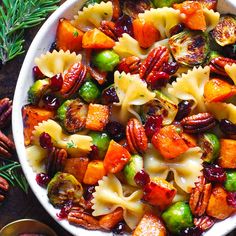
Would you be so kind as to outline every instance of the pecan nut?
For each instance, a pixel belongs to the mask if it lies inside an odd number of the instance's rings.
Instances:
[[[99,222],[97,219],[86,212],[82,208],[78,207],[73,207],[69,213],[67,218],[70,223],[78,225],[83,227],[87,229],[94,230],[102,229],[101,228],[99,224]]]
[[[148,56],[141,64],[139,73],[142,80],[147,80],[145,81],[150,82],[157,72],[161,72],[163,68],[163,65],[168,62],[170,54],[168,48],[164,46],[158,46],[158,47],[153,49],[148,55]]]
[[[124,71],[126,73],[135,74],[139,74],[139,70],[141,61],[140,58],[139,58],[135,56],[130,56],[126,58],[124,58],[122,59],[119,64],[117,69],[118,69],[119,72],[123,72]]]
[[[228,65],[236,64],[236,60],[230,58],[222,57],[218,57],[213,59],[210,61],[210,68],[211,72],[219,75],[228,76],[228,75],[225,70],[225,66]]]
[[[198,114],[186,117],[181,121],[181,125],[182,125],[185,132],[188,133],[196,134],[197,133],[201,133],[206,131],[212,128],[216,125],[216,121],[214,117],[209,113],[198,113]]]
[[[190,197],[189,204],[191,210],[194,216],[202,216],[205,212],[207,208],[211,193],[212,187],[211,183],[206,183],[206,181],[204,177],[202,176],[200,177],[199,178],[199,182],[195,183],[195,185],[196,187],[192,189]]]
[[[102,21],[100,25],[100,28],[99,29],[105,34],[111,38],[116,41],[118,41],[118,35],[116,34],[115,27],[115,23],[111,21]]]
[[[0,176],[0,202],[2,202],[5,198],[5,194],[9,189],[9,183],[4,178]]]
[[[49,177],[53,177],[58,171],[62,171],[65,165],[66,160],[68,155],[66,150],[64,149],[62,149],[54,147],[52,149],[48,151],[48,155],[46,167],[46,173],[47,173]]]
[[[145,133],[145,130],[141,123],[135,118],[133,118],[129,120],[126,127],[126,133],[127,141],[129,148],[132,153],[142,153],[147,149],[148,141],[147,137]]]
[[[0,155],[1,155],[5,157],[12,157],[13,154],[15,150],[15,146],[13,141],[0,131]]]
[[[215,221],[212,217],[208,216],[204,215],[206,216],[202,216],[198,218],[194,218],[194,225],[201,229],[201,231],[205,231],[212,227],[214,225]]]
[[[11,118],[12,108],[12,101],[8,98],[4,98],[0,100],[0,128],[4,128],[9,122]]]

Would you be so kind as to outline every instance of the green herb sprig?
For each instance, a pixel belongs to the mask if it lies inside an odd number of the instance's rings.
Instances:
[[[24,30],[31,27],[35,26],[42,22],[49,13],[57,9],[57,3],[61,1],[59,0],[4,0],[0,1],[1,4],[0,9],[0,64],[4,64],[8,61],[23,53],[24,51],[23,47],[24,39]]]

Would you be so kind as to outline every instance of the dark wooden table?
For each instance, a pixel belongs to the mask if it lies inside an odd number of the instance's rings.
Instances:
[[[59,224],[55,222],[42,206],[40,204],[35,196],[30,189],[28,194],[23,193],[19,188],[15,187],[11,187],[8,195],[6,199],[0,207],[0,229],[5,225],[15,220],[26,218],[30,218],[38,220],[47,224],[53,228],[59,236],[72,236],[62,228]],[[9,62],[5,65],[0,68],[0,98],[6,97],[13,98],[15,88],[19,72],[25,56],[24,54]],[[29,46],[39,27],[27,31],[25,37],[27,39],[25,43],[25,49],[27,50]],[[6,131],[11,136],[11,127],[8,127]],[[236,231],[233,231],[229,236],[236,236]],[[18,156],[15,156],[16,161]]]

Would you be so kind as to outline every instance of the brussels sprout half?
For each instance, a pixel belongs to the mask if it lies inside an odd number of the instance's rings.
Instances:
[[[186,30],[173,36],[169,39],[169,43],[171,51],[176,61],[183,65],[187,66],[192,67],[203,64],[206,60],[208,56],[209,52],[209,42],[208,38],[204,33],[197,31],[192,31]]]
[[[101,94],[101,92],[98,87],[95,83],[96,82],[94,82],[90,80],[87,81],[81,86],[79,90],[79,94],[82,98],[84,101],[89,102],[87,103],[94,102]]]
[[[58,172],[52,179],[49,183],[47,189],[47,193],[49,200],[51,204],[57,207],[63,206],[66,202],[71,201],[76,204],[80,199],[83,193],[83,190],[82,186],[74,176],[70,174],[66,173]]]
[[[236,171],[234,170],[230,170],[226,172],[226,174],[227,178],[225,183],[224,185],[226,190],[232,192],[236,192]]]

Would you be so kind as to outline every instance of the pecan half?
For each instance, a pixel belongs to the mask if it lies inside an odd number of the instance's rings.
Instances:
[[[111,38],[116,41],[118,41],[118,35],[116,34],[115,27],[115,23],[111,21],[102,21],[100,25],[99,30],[100,30],[105,34]]]
[[[54,147],[50,150],[49,150],[46,167],[46,173],[47,173],[49,177],[53,177],[58,171],[62,171],[65,165],[65,164],[67,157],[67,151],[64,149],[62,149]]]
[[[9,183],[4,178],[0,176],[0,202],[2,202],[5,198],[5,194],[9,189]]]
[[[4,98],[0,100],[0,128],[4,128],[9,122],[11,118],[12,108],[12,101],[8,98]]]
[[[163,64],[168,62],[169,58],[169,51],[167,47],[163,46],[158,46],[158,47],[153,49],[148,55],[148,56],[142,63],[140,67],[140,71],[139,72],[141,79],[145,80],[148,82],[150,82],[151,81],[153,76],[155,76],[155,73],[162,71],[163,65]]]
[[[99,224],[99,222],[97,219],[86,212],[82,208],[78,207],[73,207],[69,213],[68,216],[68,220],[69,222],[83,227],[87,229],[94,230],[102,229],[101,228]]]
[[[4,156],[5,157],[12,157],[13,154],[15,150],[15,147],[14,142],[0,131],[0,155]]]
[[[228,74],[226,72],[224,67],[227,65],[229,65],[236,64],[236,60],[230,58],[222,57],[218,57],[213,59],[210,61],[210,68],[211,72],[219,75],[228,76]]]
[[[126,73],[135,74],[139,74],[139,70],[141,61],[140,58],[139,58],[135,56],[130,56],[126,58],[124,58],[122,59],[119,64],[117,69],[118,69],[119,72],[123,72],[124,71]]]
[[[181,125],[182,125],[185,132],[188,133],[196,134],[197,133],[201,133],[206,131],[212,128],[216,125],[216,121],[214,117],[209,113],[198,113],[198,114],[186,117],[181,121]]]
[[[126,127],[126,133],[127,141],[129,148],[132,153],[143,153],[147,148],[148,141],[147,137],[145,133],[145,130],[141,123],[135,118],[133,118],[129,120]]]
[[[202,177],[199,177],[199,181],[196,183],[195,184],[196,187],[192,189],[190,197],[189,204],[191,210],[194,216],[202,216],[205,212],[208,205],[209,200],[211,193],[212,187],[211,183],[206,183],[204,176],[200,176]]]
[[[202,216],[199,218],[194,218],[194,225],[201,229],[203,231],[205,231],[212,227],[214,225],[215,221],[212,217],[206,216]]]

